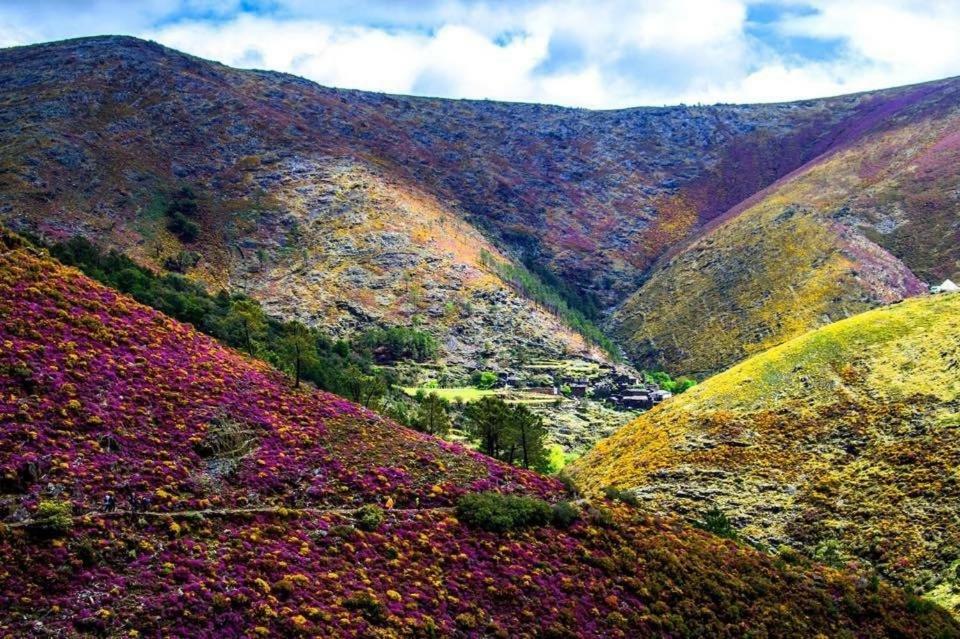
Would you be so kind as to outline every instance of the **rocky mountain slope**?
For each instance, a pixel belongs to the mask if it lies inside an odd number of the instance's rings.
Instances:
[[[769,636],[960,637],[960,629],[946,613],[889,587],[824,568],[781,565],[768,556],[725,540],[621,507],[582,517],[567,528],[545,526],[509,533],[484,532],[461,524],[448,507],[464,492],[492,489],[558,500],[564,497],[560,484],[399,427],[332,395],[296,390],[279,374],[24,247],[14,235],[2,234],[0,244],[0,546],[0,630],[13,636],[505,636],[603,637],[700,635],[735,637],[749,631]],[[371,503],[384,508],[383,520],[369,517]]]
[[[477,366],[484,360],[504,361],[521,351],[548,358],[569,354],[602,359],[600,351],[481,262],[481,253],[508,265],[511,261],[447,203],[397,174],[385,162],[351,142],[361,139],[336,122],[347,117],[367,127],[367,118],[339,93],[288,77],[236,71],[129,38],[108,38],[4,51],[1,114],[4,126],[0,166],[1,216],[14,226],[57,240],[80,232],[96,242],[117,248],[158,269],[173,260],[212,286],[247,292],[283,318],[297,318],[340,335],[375,325],[419,324],[436,335],[452,363]],[[185,185],[196,193],[198,237],[187,242],[170,231],[165,209],[173,192]]]
[[[956,573],[960,555],[960,476],[956,475],[960,462],[960,294],[922,297],[857,315],[803,335],[753,357],[654,409],[603,442],[576,464],[575,478],[592,493],[610,484],[632,489],[651,509],[697,517],[713,506],[727,512],[744,534],[774,547],[784,544],[841,563],[852,559],[874,565],[884,574],[960,611],[960,582]]]
[[[710,373],[757,349],[824,321],[920,290],[918,280],[956,273],[953,185],[950,124],[957,100],[955,81],[779,105],[642,108],[601,112],[536,105],[417,98],[330,89],[280,73],[235,70],[131,38],[100,37],[0,51],[0,190],[0,219],[13,227],[59,237],[79,231],[158,267],[187,250],[201,256],[189,272],[216,285],[242,288],[279,312],[341,331],[378,322],[416,322],[425,318],[456,360],[475,363],[478,348],[502,354],[542,344],[545,356],[588,350],[577,337],[476,259],[480,248],[514,265],[525,263],[570,292],[581,307],[611,308],[644,286],[614,315],[614,331],[640,364],[681,373]],[[162,211],[164,194],[185,183],[200,192],[199,238],[186,244],[167,230]],[[841,171],[826,194],[800,197],[812,166]],[[810,310],[786,319],[781,307],[783,291],[796,290]],[[722,318],[731,340],[703,341],[710,319]],[[804,211],[789,223],[776,222],[786,206]],[[806,240],[796,249],[783,245],[797,231]]]

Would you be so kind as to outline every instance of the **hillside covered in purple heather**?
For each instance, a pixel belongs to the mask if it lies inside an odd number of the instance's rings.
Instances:
[[[7,232],[0,243],[0,514],[0,631],[9,636],[345,636],[574,637],[694,636],[739,637],[749,632],[770,636],[944,637],[960,635],[951,616],[882,583],[803,562],[787,563],[725,539],[610,502],[557,505],[567,499],[561,484],[398,426],[340,398],[317,391],[292,388],[290,379],[53,261]],[[475,528],[476,518],[462,510],[464,495],[486,491],[518,495],[550,513],[522,529],[502,532]]]

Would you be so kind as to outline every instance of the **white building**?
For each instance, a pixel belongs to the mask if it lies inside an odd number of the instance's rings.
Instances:
[[[943,283],[931,287],[931,293],[952,293],[960,291],[960,286],[959,286],[949,279],[946,279]]]

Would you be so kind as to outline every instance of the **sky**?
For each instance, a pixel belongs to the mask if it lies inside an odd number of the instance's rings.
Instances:
[[[154,40],[170,47],[233,66],[290,72],[328,86],[430,96],[536,102],[591,108],[615,108],[646,105],[771,102],[819,97],[887,87],[960,75],[960,0],[392,0],[0,0],[0,48],[86,35],[123,34]]]

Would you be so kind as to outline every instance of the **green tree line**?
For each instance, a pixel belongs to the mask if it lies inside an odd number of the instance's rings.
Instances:
[[[500,277],[527,297],[536,302],[558,317],[568,326],[601,348],[616,361],[621,361],[620,349],[580,310],[571,307],[563,296],[552,286],[546,283],[539,277],[523,266],[497,260],[489,251],[481,250],[480,256],[482,264],[493,271]]]
[[[114,251],[105,252],[84,238],[77,237],[47,247],[51,254],[63,263],[77,267],[90,277],[172,317],[191,324],[199,330],[232,347],[264,360],[289,373],[298,387],[303,380],[367,406],[372,406],[386,394],[393,381],[389,373],[375,365],[405,359],[426,361],[436,356],[437,346],[433,336],[404,326],[370,330],[349,341],[332,339],[320,330],[295,321],[283,321],[267,315],[256,300],[243,295],[220,292],[213,295],[201,284],[174,273],[159,274],[136,263],[121,253]]]

